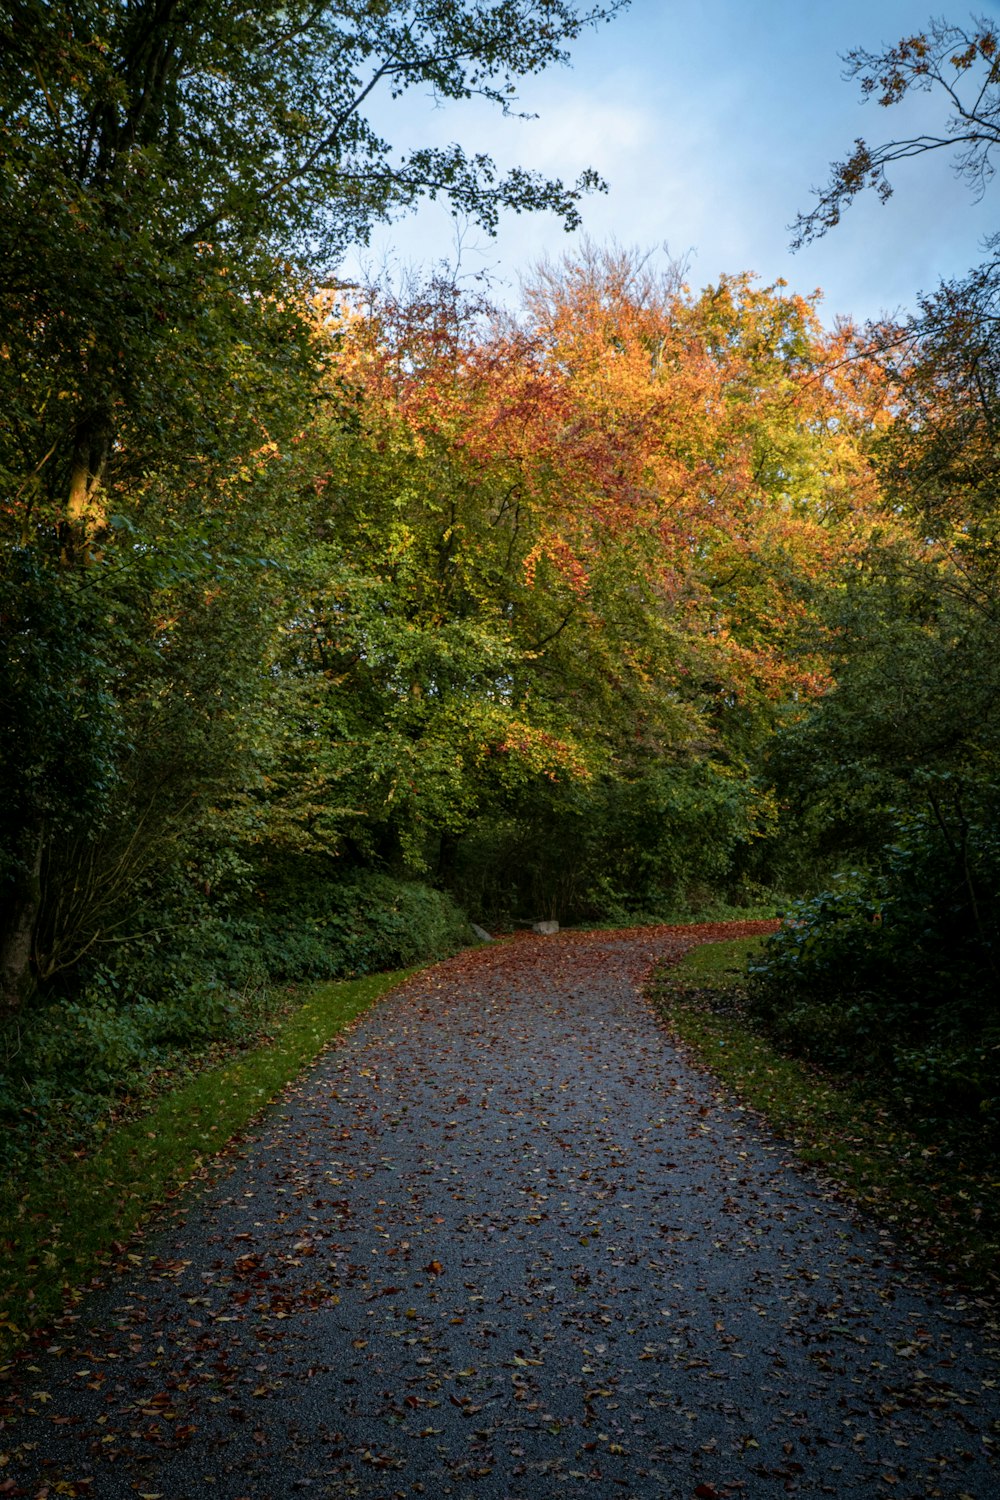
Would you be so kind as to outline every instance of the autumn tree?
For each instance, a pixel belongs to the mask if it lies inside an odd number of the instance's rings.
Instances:
[[[537,504],[519,466],[524,421],[537,425],[553,413],[540,378],[529,396],[523,385],[532,356],[528,341],[498,328],[490,310],[438,283],[405,302],[383,297],[330,325],[340,350],[331,405],[302,440],[305,491],[299,502],[312,521],[312,586],[287,636],[285,670],[302,684],[303,699],[267,814],[274,842],[356,860],[402,861],[411,872],[440,867],[450,843],[464,832],[490,796],[508,795],[521,780],[539,777],[551,783],[589,774],[578,724],[558,686],[549,692],[533,670],[578,598],[571,579],[549,577],[549,588],[532,589],[524,564],[539,536]],[[520,418],[509,422],[506,402],[516,385]]]
[[[601,515],[606,525],[655,541],[658,574],[678,595],[696,636],[716,657],[726,693],[814,690],[813,664],[781,648],[803,605],[796,595],[796,579],[821,572],[850,541],[855,521],[861,529],[877,490],[863,444],[885,419],[885,384],[873,360],[856,357],[849,330],[825,333],[813,304],[778,287],[761,288],[749,276],[727,277],[698,294],[650,275],[633,256],[592,252],[578,263],[546,271],[528,295],[532,322],[574,403],[575,433],[605,446],[603,467],[593,464],[590,515]]]
[[[202,559],[201,599],[212,595],[220,566],[236,567],[232,549],[197,546],[198,535],[236,495],[251,501],[239,471],[255,472],[260,452],[283,449],[302,423],[321,363],[303,309],[306,293],[332,274],[345,247],[429,195],[492,228],[501,209],[551,209],[574,225],[579,195],[598,181],[588,173],[572,188],[449,146],[392,152],[370,120],[373,99],[424,87],[444,101],[479,95],[506,112],[514,106],[516,79],[558,62],[584,27],[613,16],[620,0],[583,8],[568,0],[430,5],[269,3],[239,10],[202,3],[47,4],[17,0],[0,10],[0,405],[6,414],[0,441],[6,639],[13,643],[7,682],[36,693],[31,712],[6,698],[7,742],[32,747],[27,764],[6,767],[5,805],[18,811],[4,843],[0,969],[8,1005],[28,989],[43,886],[57,876],[46,830],[65,825],[97,828],[114,798],[116,748],[133,732],[117,721],[121,684],[135,677],[125,640],[147,661],[163,638],[136,624],[92,649],[92,629],[124,607],[118,582],[180,532],[179,571]],[[64,793],[55,758],[66,704],[73,703],[110,733]],[[53,636],[44,687],[27,668],[37,639]],[[22,610],[14,581],[25,569],[39,580],[34,607]],[[239,521],[251,578],[265,543]],[[259,667],[260,641],[246,641],[246,682]],[[25,726],[50,713],[55,733],[28,734]]]
[[[378,297],[334,324],[340,343],[338,413],[312,433],[315,499],[306,499],[320,545],[316,593],[293,634],[295,670],[311,678],[310,751],[288,782],[288,797],[338,849],[460,868],[472,889],[483,866],[517,868],[522,899],[563,901],[562,914],[595,901],[602,873],[648,908],[697,876],[723,880],[734,846],[770,818],[768,795],[746,773],[746,752],[789,696],[810,697],[827,685],[823,656],[802,630],[814,581],[852,548],[872,479],[857,438],[880,421],[881,388],[863,362],[846,359],[844,338],[824,335],[809,304],[737,277],[694,297],[671,271],[659,276],[632,256],[588,250],[583,259],[540,272],[523,323],[494,315],[438,284],[403,301]]]

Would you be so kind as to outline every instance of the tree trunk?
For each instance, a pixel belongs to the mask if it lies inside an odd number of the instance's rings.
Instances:
[[[41,870],[44,840],[40,834],[36,839],[31,862],[23,868],[0,912],[0,1000],[5,1011],[16,1010],[29,995],[35,984],[33,961],[34,934],[41,903]]]
[[[106,515],[101,499],[100,487],[109,451],[110,420],[101,415],[92,416],[81,423],[75,439],[66,509],[67,560],[86,564],[94,538],[106,526]]]
[[[446,887],[454,875],[460,842],[457,836],[448,830],[443,830],[440,835],[436,871],[437,877]]]

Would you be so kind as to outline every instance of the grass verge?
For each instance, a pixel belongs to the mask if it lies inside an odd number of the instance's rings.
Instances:
[[[245,1128],[352,1020],[406,976],[407,971],[315,985],[258,1046],[200,1074],[162,1097],[140,1118],[114,1128],[96,1152],[7,1187],[0,1196],[0,1352],[16,1345],[36,1327],[60,1313],[68,1297],[87,1286],[99,1271],[116,1260],[129,1263],[128,1240],[145,1219]]]
[[[675,966],[657,971],[648,987],[648,996],[672,1035],[742,1101],[761,1114],[772,1129],[789,1140],[799,1158],[892,1228],[898,1242],[943,1275],[975,1291],[997,1295],[1000,1290],[1000,1184],[982,1164],[971,1164],[946,1139],[930,1146],[913,1135],[877,1093],[877,1079],[864,1086],[844,1082],[781,1052],[754,1028],[746,1009],[745,967],[764,939],[757,937],[697,946]]]

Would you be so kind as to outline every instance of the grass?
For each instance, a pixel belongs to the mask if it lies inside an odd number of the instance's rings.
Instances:
[[[917,1139],[878,1093],[877,1079],[863,1085],[846,1083],[780,1051],[752,1026],[745,1003],[746,964],[764,940],[760,937],[696,946],[675,967],[660,970],[650,985],[650,997],[673,1036],[741,1100],[761,1114],[772,1129],[789,1140],[799,1158],[891,1228],[898,1241],[939,1273],[976,1291],[996,1295],[1000,1288],[1000,1183],[990,1179],[997,1175],[964,1160],[960,1150],[942,1140],[934,1146]]]
[[[262,1044],[202,1073],[157,1100],[148,1114],[114,1128],[94,1154],[64,1163],[11,1186],[0,1197],[0,1351],[15,1346],[36,1327],[53,1318],[108,1265],[138,1259],[127,1243],[142,1223],[231,1141],[357,1016],[407,975],[401,972],[311,986],[304,1000],[282,1018]]]

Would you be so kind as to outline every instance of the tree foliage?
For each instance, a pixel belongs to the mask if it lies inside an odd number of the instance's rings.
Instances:
[[[18,496],[22,525],[43,493],[69,527],[91,530],[106,519],[100,494],[107,470],[141,474],[176,456],[178,443],[204,457],[241,450],[249,431],[267,429],[292,380],[303,373],[302,325],[296,307],[303,285],[330,274],[346,246],[425,196],[439,196],[493,228],[500,207],[555,210],[573,225],[580,191],[598,184],[590,173],[573,190],[518,168],[502,178],[489,157],[467,158],[460,147],[412,149],[396,159],[365,113],[379,89],[395,98],[415,87],[429,88],[443,101],[479,95],[509,112],[518,78],[565,59],[567,42],[621,7],[616,1],[584,10],[567,0],[430,5],[271,3],[241,9],[180,0],[45,5],[19,0],[5,8],[0,56],[0,192],[0,312],[6,345],[0,399],[13,418],[0,465]]]
[[[553,210],[574,225],[580,193],[599,184],[588,172],[574,188],[450,148],[414,147],[394,156],[369,115],[379,90],[393,99],[418,86],[446,101],[479,95],[506,112],[516,105],[516,79],[563,60],[574,37],[622,7],[552,0],[430,5],[272,3],[235,9],[186,0],[51,4],[15,0],[0,10],[0,532],[10,659],[4,710],[23,760],[5,759],[13,817],[4,843],[0,964],[8,1004],[70,953],[88,949],[122,919],[107,890],[136,892],[173,845],[175,866],[225,779],[252,780],[253,715],[265,724],[280,578],[295,547],[294,526],[279,524],[276,485],[296,434],[308,423],[330,348],[318,344],[307,302],[349,243],[430,195],[492,227],[501,208]],[[73,754],[60,758],[64,722],[77,715]],[[66,890],[90,892],[85,911],[65,912]],[[79,856],[59,842],[72,823]]]
[[[961,282],[941,286],[905,328],[878,331],[896,414],[875,445],[887,521],[842,589],[825,602],[833,632],[833,691],[784,726],[767,750],[772,775],[793,812],[788,824],[801,855],[811,848],[824,891],[791,910],[789,926],[771,947],[758,984],[758,1006],[770,1026],[792,1044],[833,1066],[892,1079],[899,1101],[934,1121],[950,1111],[994,1132],[998,1122],[996,1001],[1000,959],[1000,871],[996,838],[997,789],[1000,784],[1000,680],[997,669],[996,496],[993,430],[997,418],[993,270],[986,266]]]
[[[384,858],[455,881],[482,900],[487,887],[521,910],[532,901],[563,917],[616,905],[662,911],[696,884],[727,879],[735,852],[772,823],[769,793],[749,777],[746,758],[789,695],[808,699],[827,686],[822,646],[806,640],[816,578],[851,555],[871,480],[860,442],[880,421],[881,388],[862,362],[844,362],[840,335],[825,335],[808,303],[737,277],[694,297],[672,273],[654,274],[633,254],[594,251],[541,272],[520,323],[439,284],[339,313],[329,325],[338,345],[336,399],[300,447],[315,569],[308,601],[288,631],[285,669],[303,696],[267,806],[268,828],[302,848],[318,843],[333,857]],[[485,859],[497,868],[485,882],[476,866]]]

